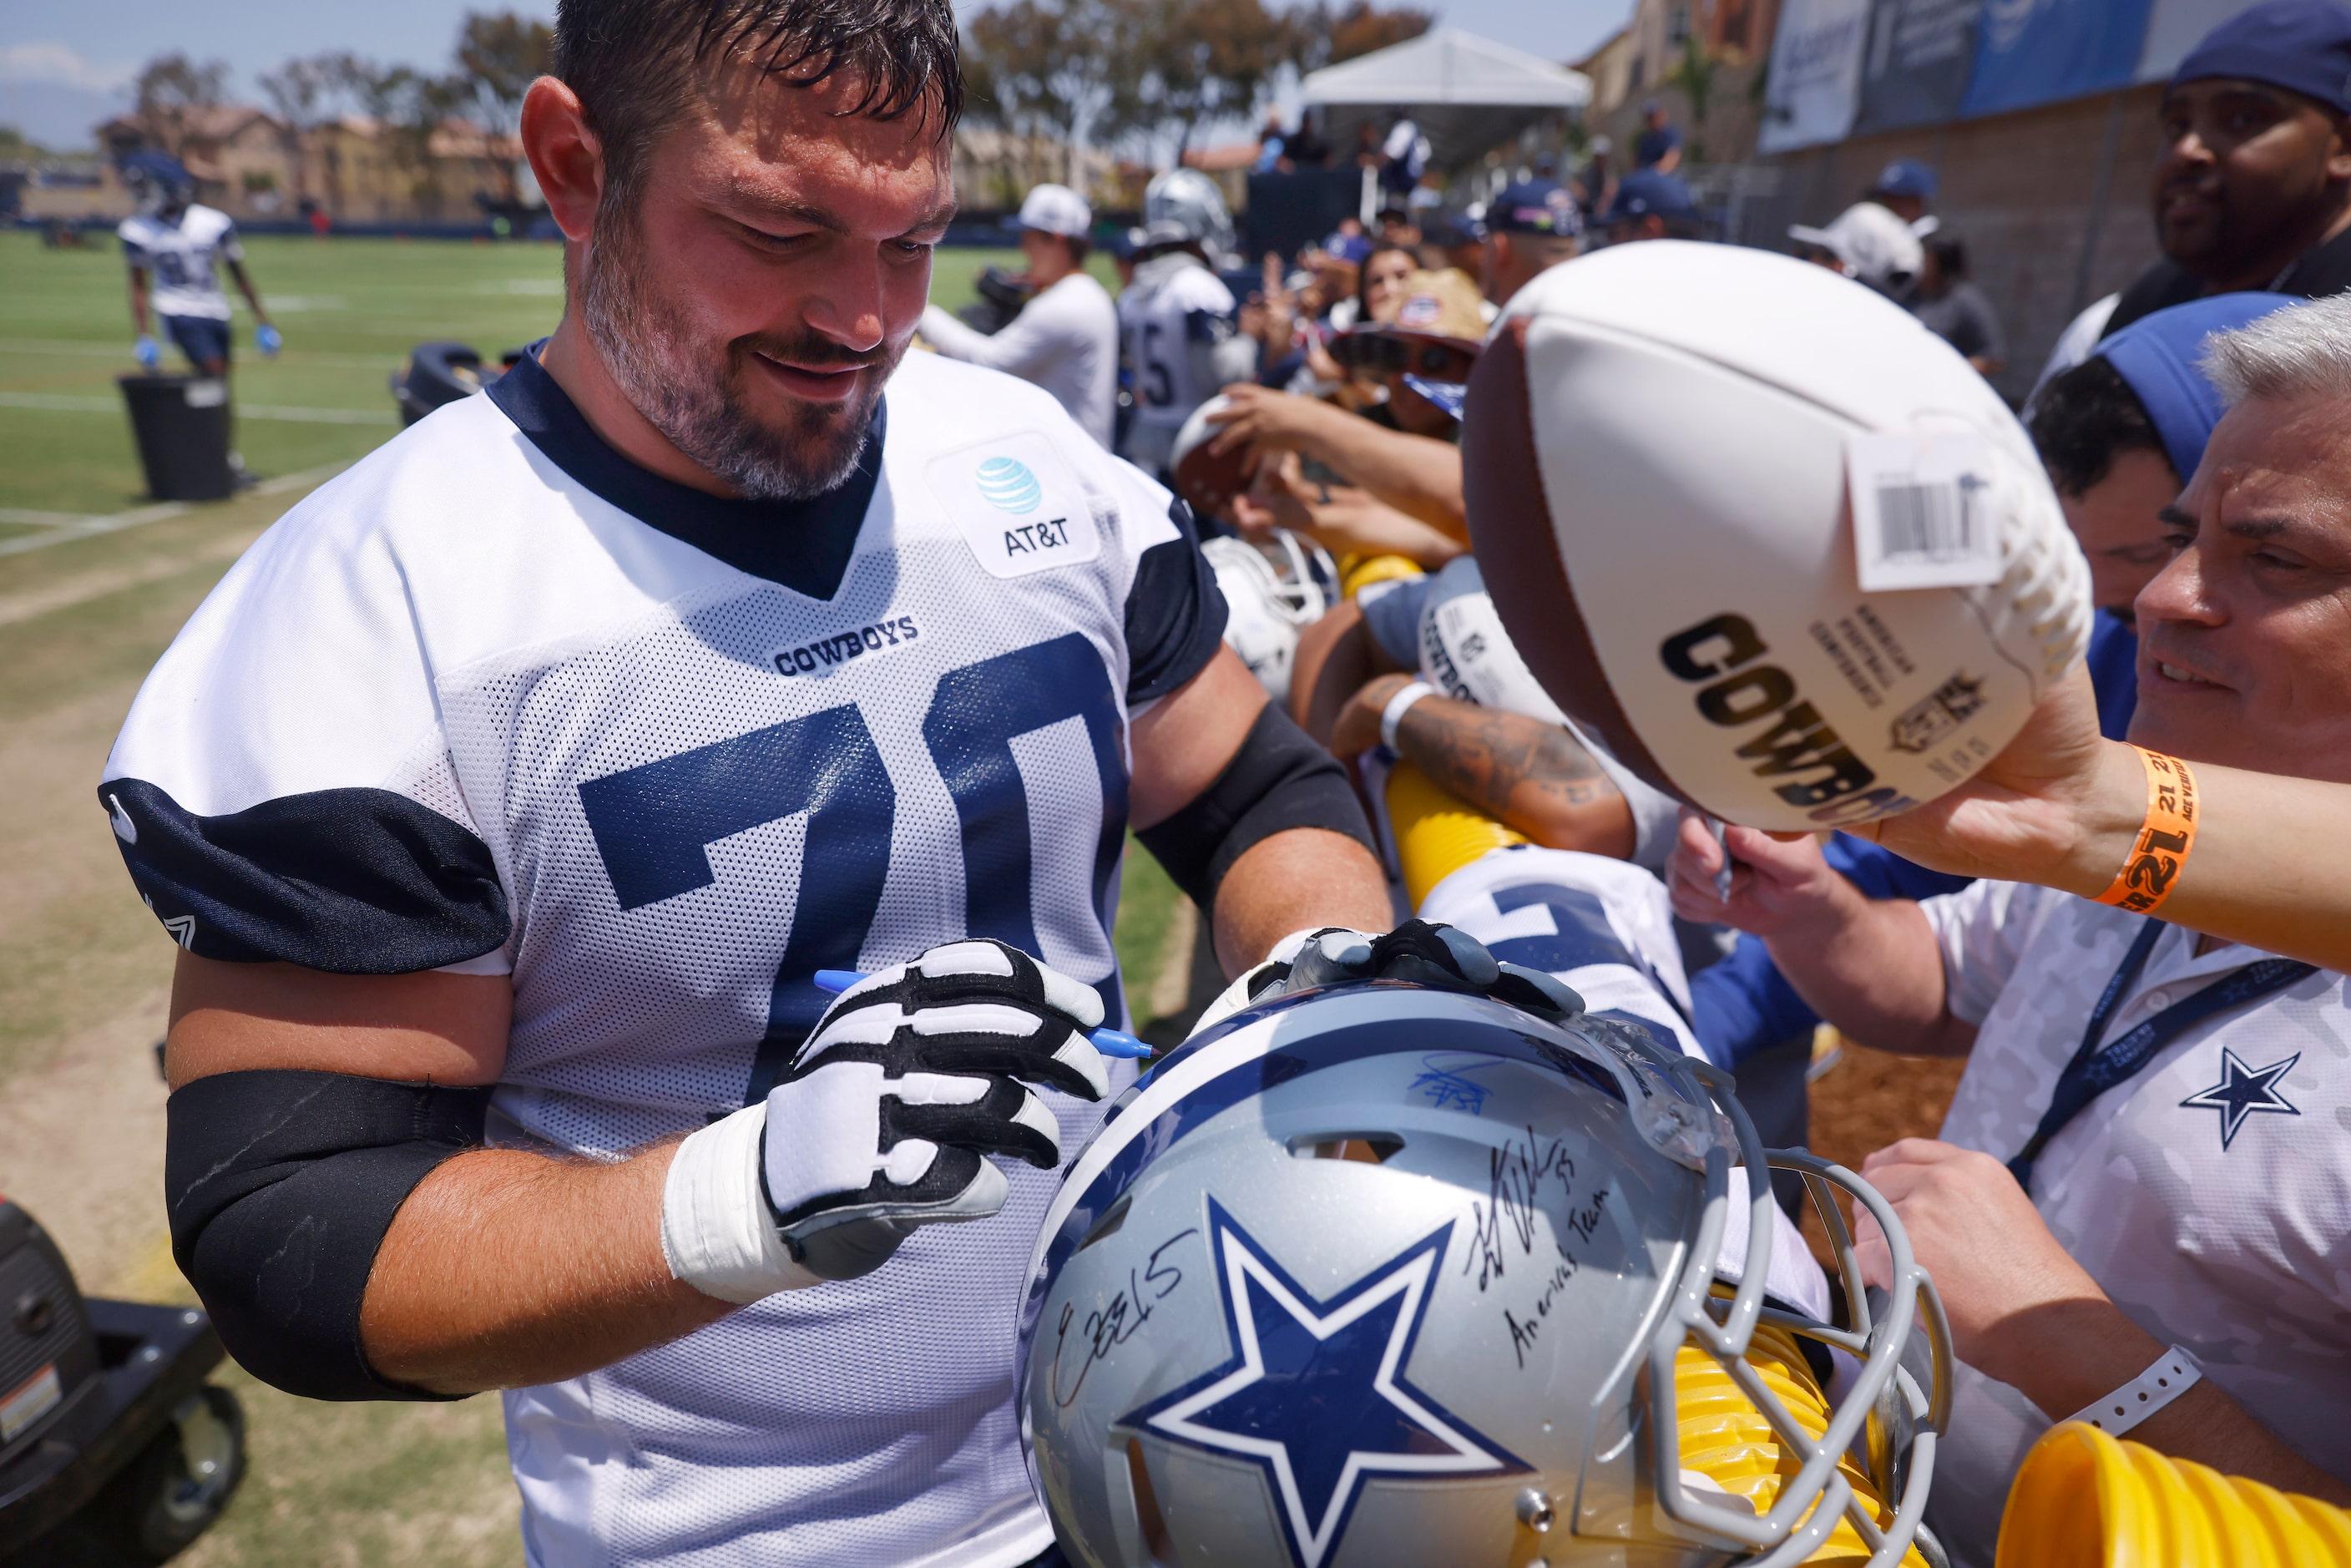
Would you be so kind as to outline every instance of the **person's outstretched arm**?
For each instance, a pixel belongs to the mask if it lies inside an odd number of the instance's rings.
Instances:
[[[1637,830],[1625,797],[1573,736],[1554,723],[1433,694],[1412,704],[1395,727],[1396,750],[1438,785],[1541,846],[1628,859],[1634,854]],[[1379,742],[1383,711],[1411,677],[1395,674],[1372,679],[1354,695],[1337,719],[1329,743],[1337,755],[1351,756]]]
[[[2089,678],[2079,667],[2043,701],[2016,739],[1964,786],[1912,812],[1848,830],[1936,871],[2046,885],[2089,898],[2105,894],[2134,850],[2147,814],[2147,778],[2134,748],[2100,736]],[[2351,817],[2351,786],[2193,763],[2200,821],[2193,848],[2161,910],[2162,919],[2210,936],[2341,970],[2351,970],[2351,843],[2337,827]]]
[[[1389,429],[1328,403],[1242,383],[1224,389],[1231,406],[1208,416],[1223,428],[1208,445],[1212,454],[1252,444],[1266,453],[1293,451],[1322,463],[1390,507],[1432,526],[1465,545],[1468,542],[1459,449],[1447,442]]]
[[[981,333],[935,304],[925,308],[920,329],[923,338],[944,355],[1030,380],[1068,346],[1069,335],[1055,333],[1045,295],[1039,296],[1000,330],[993,335]]]
[[[1779,968],[1807,1004],[1846,1034],[1876,1049],[1914,1055],[1961,1055],[1972,1045],[1975,1030],[1949,1011],[1941,947],[1920,905],[1908,900],[1871,900],[1823,860],[1818,842],[1807,834],[1787,841],[1762,831],[1732,826],[1725,833],[1734,870],[1728,899],[1715,889],[1723,853],[1700,819],[1686,813],[1667,873],[1676,914],[1691,922],[1726,924],[1763,939]]]

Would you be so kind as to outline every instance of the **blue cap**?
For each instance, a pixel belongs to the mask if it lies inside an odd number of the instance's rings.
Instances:
[[[2183,485],[2199,465],[2205,446],[2226,407],[2220,390],[2208,379],[2201,367],[2206,340],[2213,333],[2234,329],[2283,308],[2306,302],[2297,298],[2265,292],[2240,292],[2210,297],[2158,311],[2132,323],[2101,343],[2095,351],[2119,374],[2145,407]]]
[[[2330,0],[2265,0],[2220,24],[2183,59],[2172,77],[2172,85],[2215,78],[2241,79],[2283,88],[2310,99],[2341,114],[2351,114],[2351,10]]]
[[[193,190],[193,179],[179,160],[162,151],[144,150],[131,153],[121,159],[118,166],[126,181],[134,177],[144,178],[168,189]]]
[[[1374,246],[1368,237],[1361,235],[1334,234],[1325,239],[1322,248],[1329,254],[1343,261],[1359,264],[1370,255]]]
[[[1420,224],[1423,243],[1447,248],[1478,242],[1481,236],[1479,224],[1466,215],[1446,213],[1425,217]]]
[[[1484,221],[1487,232],[1527,233],[1568,237],[1583,233],[1582,215],[1571,193],[1554,180],[1531,180],[1512,183],[1496,195],[1487,205]]]
[[[1602,222],[1611,225],[1652,214],[1669,219],[1694,219],[1698,214],[1696,204],[1687,184],[1679,177],[1647,168],[1625,176],[1618,185],[1615,195]]]
[[[1871,188],[1874,193],[1932,201],[1938,193],[1938,179],[1932,168],[1921,160],[1905,158],[1893,161],[1886,166]]]

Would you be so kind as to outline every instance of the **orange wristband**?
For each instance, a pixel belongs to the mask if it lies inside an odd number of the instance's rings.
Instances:
[[[2185,761],[2134,746],[2145,768],[2147,790],[2147,813],[2132,849],[2109,888],[2096,902],[2149,914],[2163,904],[2173,890],[2193,844],[2197,831],[2198,797],[2193,772]]]

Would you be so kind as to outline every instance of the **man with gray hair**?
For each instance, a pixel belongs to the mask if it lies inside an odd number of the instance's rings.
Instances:
[[[1823,862],[1816,843],[1729,829],[1727,848],[1740,862],[1727,900],[1713,892],[1713,841],[1686,821],[1671,872],[1677,911],[1757,934],[1805,1000],[1857,1040],[1912,1054],[1966,1055],[1969,1063],[1938,1141],[1906,1140],[1871,1156],[1862,1169],[1895,1206],[1945,1301],[1963,1368],[1930,1516],[1959,1563],[1991,1563],[2008,1485],[2030,1444],[2053,1422],[2077,1416],[2169,1454],[2339,1503],[2351,1500],[2341,1413],[2351,1399],[2351,1009],[2344,977],[2049,888],[1987,881],[1922,903],[1868,900]],[[2128,739],[2175,759],[2351,781],[2351,298],[2288,308],[2209,340],[2208,370],[2231,402],[2184,493],[2163,514],[2173,559],[2137,597],[2139,694]],[[1883,1239],[1865,1231],[1865,1269],[1886,1267]]]

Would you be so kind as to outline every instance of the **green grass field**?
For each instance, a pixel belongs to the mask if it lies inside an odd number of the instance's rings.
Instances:
[[[125,878],[92,789],[115,732],[143,674],[240,550],[316,481],[305,476],[359,457],[398,428],[385,381],[415,341],[456,338],[490,353],[545,334],[560,312],[559,253],[554,246],[263,238],[248,241],[249,267],[288,340],[278,361],[238,355],[239,444],[250,466],[282,482],[217,506],[149,509],[113,377],[134,370],[119,254],[44,250],[31,235],[0,233],[0,855],[9,868],[0,905],[0,1189],[25,1203],[58,1236],[88,1290],[147,1299],[193,1301],[165,1247],[160,1192],[163,1095],[149,1050],[162,1030],[172,949]],[[186,1568],[510,1566],[521,1560],[495,1399],[424,1406],[324,1405],[287,1397],[230,1369],[221,1375],[247,1403],[254,1470],[225,1519],[180,1562]],[[1161,972],[1184,959],[1185,908],[1155,862],[1131,854],[1117,938],[1140,1019]],[[967,300],[977,268],[1012,253],[942,252],[934,297],[951,307]],[[128,515],[132,525],[77,538],[59,522]]]

